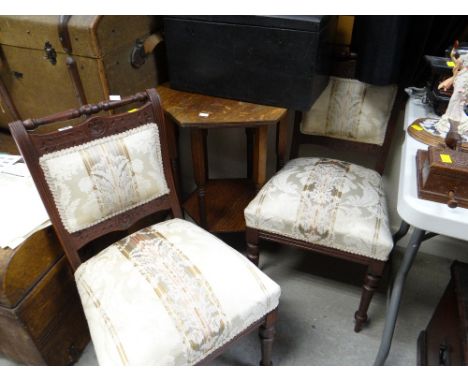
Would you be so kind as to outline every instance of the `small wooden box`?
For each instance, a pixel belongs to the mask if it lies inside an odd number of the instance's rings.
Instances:
[[[450,192],[452,192],[455,200],[460,207],[468,208],[468,153],[461,151],[455,151],[448,148],[443,148],[434,146],[430,146],[428,150],[418,150],[417,155],[418,187],[418,195],[420,198],[443,203],[447,203],[451,199]]]
[[[0,249],[0,354],[21,364],[34,365],[66,365],[75,363],[90,339],[87,323],[82,308],[71,269],[58,242],[52,227],[48,227],[33,234],[15,250]]]
[[[468,264],[456,261],[451,265],[451,271],[452,277],[426,329],[420,333],[418,340],[418,365],[457,366],[468,365]]]

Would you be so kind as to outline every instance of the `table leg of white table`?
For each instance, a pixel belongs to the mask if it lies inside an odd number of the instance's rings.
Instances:
[[[399,229],[393,236],[393,240],[395,246],[396,244],[396,243],[408,233],[410,226],[410,225],[403,220],[402,219],[401,224]]]
[[[378,353],[374,362],[374,365],[383,365],[388,355],[390,349],[395,327],[403,289],[405,281],[421,243],[424,239],[425,231],[415,228],[414,229],[404,255],[403,260],[396,275],[391,294],[390,301],[386,315],[386,319],[383,333]]]

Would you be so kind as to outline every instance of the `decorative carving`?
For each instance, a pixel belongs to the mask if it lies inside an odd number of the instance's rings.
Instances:
[[[106,130],[106,124],[104,120],[100,118],[96,118],[96,119],[91,120],[88,125],[89,130],[90,134],[93,139],[102,137],[104,134]]]
[[[45,134],[31,134],[31,138],[38,149],[40,155],[79,145],[98,138],[102,138],[111,135],[120,133],[133,127],[154,121],[152,105],[149,103],[132,113],[124,113],[113,116],[95,116],[67,130],[57,131]]]
[[[437,124],[438,129],[441,131],[447,132],[452,129],[454,132],[458,132],[462,134],[468,132],[468,117],[464,110],[468,102],[468,54],[459,55],[458,50],[458,41],[456,41],[451,52],[452,61],[454,65],[453,70],[453,76],[439,84],[438,88],[446,91],[453,87],[453,92],[446,111]]]
[[[75,245],[79,247],[109,232],[120,231],[126,230],[138,221],[149,214],[149,211],[155,211],[159,210],[170,209],[170,195],[166,195],[149,202],[101,222],[93,226],[71,234],[71,235],[75,241]]]
[[[104,101],[97,104],[89,105],[83,105],[78,109],[74,109],[52,115],[42,118],[34,119],[30,119],[23,121],[24,127],[28,130],[32,130],[42,125],[78,118],[83,115],[89,116],[89,115],[97,113],[101,111],[106,111],[127,105],[138,102],[143,102],[148,100],[148,93],[144,92],[135,94],[134,96],[125,98],[120,101]]]

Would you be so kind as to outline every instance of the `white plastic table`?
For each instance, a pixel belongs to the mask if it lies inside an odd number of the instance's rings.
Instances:
[[[430,106],[423,104],[419,98],[413,96],[407,101],[404,120],[405,138],[402,150],[400,167],[397,209],[399,216],[403,219],[400,229],[394,236],[395,243],[408,232],[410,225],[414,228],[409,242],[405,250],[404,256],[395,278],[386,315],[385,325],[378,353],[374,365],[384,365],[390,349],[405,281],[421,243],[437,234],[464,240],[468,240],[468,209],[462,208],[449,208],[446,204],[420,199],[417,195],[417,183],[416,154],[418,149],[427,149],[427,145],[411,137],[406,130],[417,118],[435,117]]]

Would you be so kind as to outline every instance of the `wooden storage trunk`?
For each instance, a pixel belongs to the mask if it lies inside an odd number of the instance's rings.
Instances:
[[[60,24],[60,16],[0,16],[0,76],[4,86],[0,91],[0,126],[7,128],[8,123],[17,119],[36,118],[78,106],[82,103],[93,103],[108,99],[109,95],[130,95],[158,84],[155,54],[150,53],[144,58],[139,57],[142,45],[136,42],[146,43],[150,35],[158,30],[158,19],[152,16],[72,16]],[[69,66],[76,66],[75,75],[70,74]],[[134,55],[133,66],[130,60],[134,51]]]
[[[0,355],[22,364],[33,365],[65,365],[75,363],[90,339],[87,324],[81,305],[71,269],[55,234],[51,225],[31,235],[15,250],[0,248]],[[10,135],[0,133],[0,152],[17,153],[16,145]],[[4,219],[9,217],[0,216]]]
[[[418,365],[451,366],[455,366],[468,365],[468,264],[455,261],[451,267],[451,271],[452,277],[426,329],[421,332],[418,341]]]
[[[170,83],[174,89],[245,101],[300,110],[308,110],[327,84],[330,67],[331,45],[336,27],[337,18],[333,16],[164,16],[164,27],[168,59]]]
[[[90,339],[87,324],[82,308],[71,269],[51,226],[32,234],[24,243],[14,250],[0,249],[0,354],[21,364],[34,365],[66,365],[75,363]]]

